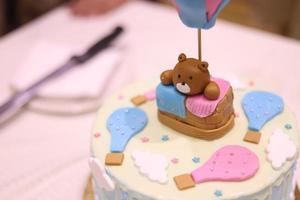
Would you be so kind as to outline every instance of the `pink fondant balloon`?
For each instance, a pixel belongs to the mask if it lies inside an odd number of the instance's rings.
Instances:
[[[259,160],[257,156],[250,150],[244,147],[235,145],[230,145],[222,148],[215,152],[213,156],[202,166],[192,172],[192,177],[196,183],[200,183],[212,181],[243,181],[249,179],[255,175],[259,168]]]

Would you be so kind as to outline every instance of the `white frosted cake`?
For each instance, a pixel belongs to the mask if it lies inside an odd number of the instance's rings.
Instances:
[[[210,200],[218,199],[237,200],[292,200],[295,186],[293,179],[295,172],[299,141],[299,137],[295,119],[292,113],[277,95],[270,93],[251,89],[233,90],[234,99],[233,104],[235,119],[230,128],[226,129],[226,133],[216,138],[208,139],[190,136],[188,131],[183,134],[180,129],[176,130],[159,120],[158,110],[168,113],[161,105],[162,101],[170,107],[174,106],[173,98],[167,98],[155,89],[163,86],[158,80],[131,85],[114,95],[103,104],[98,113],[93,130],[91,141],[91,153],[90,164],[93,176],[96,197],[100,200]],[[245,139],[245,134],[250,132],[250,139],[257,137],[251,133],[260,132],[260,140],[255,142]],[[184,121],[184,116],[178,115],[176,120],[185,124],[190,123]],[[186,108],[195,115],[204,111]],[[168,108],[173,115],[172,108]]]

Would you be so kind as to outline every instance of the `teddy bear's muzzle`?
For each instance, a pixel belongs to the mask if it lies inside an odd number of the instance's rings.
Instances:
[[[180,92],[186,94],[190,93],[191,90],[189,86],[184,82],[180,83],[177,83],[176,85],[176,89]]]

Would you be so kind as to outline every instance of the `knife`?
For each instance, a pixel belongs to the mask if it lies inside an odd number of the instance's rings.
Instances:
[[[0,107],[0,125],[4,123],[10,119],[24,106],[35,96],[39,88],[45,84],[51,81],[64,74],[70,70],[90,60],[100,52],[109,47],[114,40],[123,32],[123,27],[117,26],[112,32],[103,38],[102,38],[90,47],[84,54],[80,55],[75,55],[68,59],[66,63],[47,75],[36,82],[27,88],[21,91],[14,95],[3,104]]]

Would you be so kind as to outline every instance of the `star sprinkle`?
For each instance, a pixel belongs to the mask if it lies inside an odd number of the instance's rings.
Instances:
[[[192,160],[194,163],[199,163],[200,162],[200,158],[198,157],[193,157]]]
[[[147,92],[144,94],[144,95],[148,101],[151,101],[156,99],[156,91],[155,90],[151,90]]]
[[[94,136],[96,138],[100,137],[102,135],[99,133],[95,133]]]
[[[141,140],[142,143],[145,143],[149,142],[150,139],[147,137],[142,137]]]
[[[169,140],[169,136],[167,135],[163,135],[161,138],[161,140],[165,142]]]
[[[292,129],[292,125],[288,123],[286,125],[285,123],[285,128],[288,130]]]
[[[172,158],[174,159],[171,159],[171,162],[174,164],[176,164],[180,161],[176,158]]]
[[[253,87],[255,85],[254,81],[249,81],[248,84],[249,86]]]
[[[128,200],[129,198],[127,193],[122,191],[121,194],[121,200]]]
[[[223,192],[220,190],[216,190],[214,193],[214,194],[216,197],[220,197],[223,196]]]

